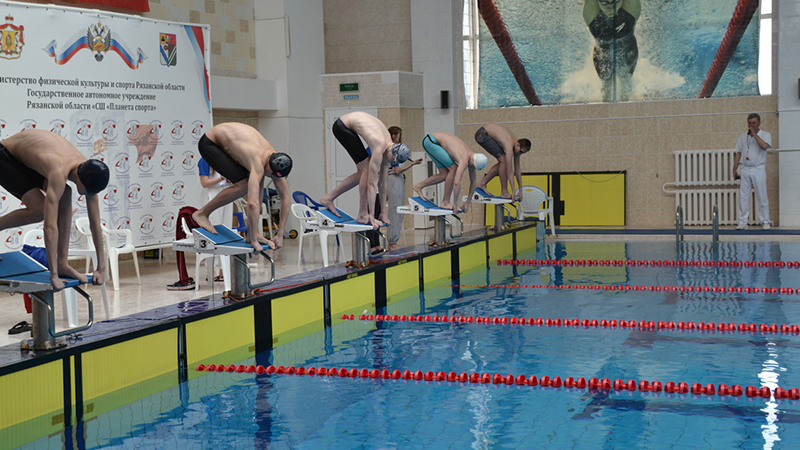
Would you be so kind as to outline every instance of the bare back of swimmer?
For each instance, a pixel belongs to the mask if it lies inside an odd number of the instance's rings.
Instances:
[[[240,123],[223,123],[213,127],[199,140],[198,147],[201,155],[211,167],[232,183],[231,187],[226,188],[199,210],[193,213],[193,219],[206,230],[216,233],[208,217],[214,210],[247,194],[248,239],[256,251],[262,251],[262,245],[267,245],[271,248],[281,248],[283,233],[291,205],[289,188],[285,178],[292,169],[292,160],[287,154],[276,152],[269,142],[254,128]],[[281,199],[280,221],[278,233],[271,241],[261,235],[259,222],[264,176],[270,176]]]

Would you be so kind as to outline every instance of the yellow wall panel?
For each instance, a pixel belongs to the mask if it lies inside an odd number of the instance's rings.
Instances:
[[[89,419],[178,384],[178,360],[177,356],[178,340],[178,329],[174,328],[87,352],[81,354],[84,419]]]
[[[513,234],[507,234],[502,236],[494,237],[489,239],[489,263],[496,263],[496,260],[506,258],[513,256]]]
[[[191,368],[197,363],[207,363],[209,358],[233,351],[232,355],[226,355],[226,361],[213,361],[214,364],[227,363],[232,363],[254,355],[254,345],[255,339],[254,326],[253,307],[250,306],[224,314],[188,323],[186,327],[187,362]]]
[[[578,175],[562,174],[561,179],[561,198],[564,202],[564,214],[560,220],[560,226],[625,226],[625,174],[584,174]]]
[[[419,260],[411,260],[386,269],[386,289],[387,305],[401,299],[419,292]]]
[[[477,267],[484,268],[486,267],[486,242],[481,241],[468,245],[459,248],[459,269],[462,274]]]
[[[330,303],[332,324],[337,324],[340,320],[340,316],[345,313],[354,314],[356,310],[360,309],[359,313],[365,309],[375,309],[375,277],[374,273],[369,273],[364,275],[355,274],[351,274],[353,277],[330,285]]]
[[[296,293],[288,296],[273,299],[271,303],[271,308],[273,324],[272,327],[273,335],[277,335],[301,326],[324,320],[324,290],[321,286],[313,289]]]
[[[537,230],[535,225],[526,229],[521,230],[515,233],[516,239],[516,250],[518,255],[525,252],[537,249]]]
[[[423,279],[424,285],[427,285],[428,283],[446,278],[450,279],[452,275],[452,266],[451,259],[452,257],[450,252],[444,252],[426,257],[423,260]]]
[[[63,429],[64,419],[63,362],[58,360],[0,377],[0,448],[14,448],[38,438]]]

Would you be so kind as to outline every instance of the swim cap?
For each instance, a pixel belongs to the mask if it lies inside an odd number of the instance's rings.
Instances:
[[[286,177],[290,172],[292,168],[293,163],[291,157],[284,153],[275,153],[270,156],[269,161],[269,165],[272,172],[274,176],[279,177]]]
[[[402,164],[408,160],[410,155],[410,150],[408,146],[401,143],[397,143],[392,146],[392,153],[396,164]]]
[[[480,153],[475,153],[473,159],[474,165],[477,170],[481,170],[482,169],[486,166],[488,162],[488,159],[484,154]]]
[[[96,194],[103,190],[107,187],[109,180],[109,170],[106,164],[99,160],[95,159],[90,159],[78,165],[77,174],[80,181],[86,189],[88,194]]]

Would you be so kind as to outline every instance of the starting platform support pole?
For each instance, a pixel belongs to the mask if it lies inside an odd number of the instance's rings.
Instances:
[[[269,281],[255,285],[251,284],[250,267],[247,261],[247,253],[232,255],[233,267],[233,272],[230,296],[239,299],[243,299],[252,296],[254,290],[268,285],[274,282],[276,270],[274,260],[266,253],[262,250],[260,253],[270,264],[271,275]]]
[[[357,265],[362,266],[362,267],[369,263],[370,259],[370,241],[364,231],[353,232],[353,258]]]
[[[504,214],[505,206],[502,204],[495,204],[495,222],[494,226],[495,232],[499,232],[503,230],[504,224]]]
[[[51,313],[53,305],[53,290],[32,293],[32,297],[38,297],[38,301],[34,300],[32,303],[32,331],[33,345],[35,350],[48,350],[56,348],[56,339],[49,331],[49,314]]]
[[[446,221],[445,216],[434,216],[434,240],[435,244],[440,245],[444,245],[445,242],[447,242],[446,235]]]

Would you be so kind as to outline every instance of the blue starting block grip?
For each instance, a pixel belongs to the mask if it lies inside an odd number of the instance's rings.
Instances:
[[[0,287],[6,292],[28,293],[41,291],[52,290],[49,270],[40,264],[25,253],[19,251],[0,255]],[[60,277],[64,284],[65,288],[79,286],[83,283],[79,280],[70,278]],[[92,283],[92,278],[90,274],[88,277],[88,283]]]
[[[355,232],[372,230],[372,226],[368,224],[364,224],[359,222],[346,213],[337,208],[337,212],[342,216],[338,217],[329,210],[327,209],[321,208],[315,212],[318,214],[320,227],[325,228],[336,229],[347,232]],[[386,224],[382,224],[382,226],[386,226]]]

